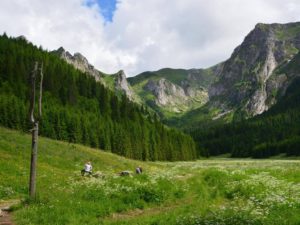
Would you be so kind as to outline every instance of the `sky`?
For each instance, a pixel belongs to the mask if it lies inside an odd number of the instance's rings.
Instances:
[[[300,21],[300,0],[294,0],[198,0],[46,0],[0,0],[0,34],[5,32],[10,36],[18,36],[23,35],[31,42],[48,50],[54,50],[62,46],[72,54],[80,52],[98,69],[107,73],[114,73],[123,69],[128,76],[133,76],[144,71],[152,71],[167,67],[176,68],[207,68],[227,59],[244,38],[259,22],[266,23],[283,23]]]
[[[95,0],[97,1],[92,0],[88,0],[83,3],[87,5],[85,6],[91,7],[95,4],[97,4],[99,6],[99,10],[100,14],[104,17],[105,22],[112,22],[113,16],[116,9],[117,1],[115,0]]]

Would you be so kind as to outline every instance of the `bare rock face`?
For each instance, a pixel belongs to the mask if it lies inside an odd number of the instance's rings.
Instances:
[[[79,53],[75,53],[74,55],[71,54],[62,47],[61,47],[57,50],[52,52],[56,54],[68,63],[72,65],[77,69],[94,77],[95,77],[96,81],[101,81],[101,76],[102,78],[103,74],[92,66],[84,56]]]
[[[267,97],[268,97],[266,89],[268,79],[269,79],[275,69],[277,65],[277,62],[275,58],[273,50],[275,46],[275,45],[274,41],[269,41],[267,44],[267,55],[263,66],[260,71],[257,75],[256,80],[258,80],[260,86],[255,92],[248,103],[247,107],[251,114],[255,115],[260,114],[267,110],[268,110],[268,106],[266,103]]]
[[[130,100],[133,100],[134,96],[134,94],[130,87],[129,83],[127,81],[126,76],[123,70],[121,70],[116,74],[115,83],[115,87],[118,91],[119,90],[123,91]]]
[[[101,72],[94,68],[83,55],[79,53],[75,53],[74,55],[71,54],[62,47],[55,51],[52,51],[68,63],[72,65],[77,69],[94,77],[96,81],[98,81],[102,83],[106,86],[107,86],[113,90],[115,90],[123,92],[130,100],[134,101],[134,94],[130,87],[130,86],[127,81],[126,76],[123,70],[120,71],[114,75],[105,75]],[[106,76],[112,76],[114,80],[114,87],[111,87],[106,84],[103,78]]]
[[[179,86],[172,83],[163,78],[157,81],[150,80],[145,87],[145,88],[153,93],[156,97],[156,103],[163,106],[168,104],[169,105],[175,105],[178,100],[183,101],[187,100],[187,97],[184,90]]]
[[[181,86],[175,84],[164,78],[157,80],[149,80],[145,86],[144,85],[144,90],[152,93],[155,97],[155,102],[157,106],[163,107],[167,110],[172,112],[179,113],[185,112],[187,110],[192,107],[196,104],[201,105],[199,104],[203,104],[208,101],[208,96],[206,91],[198,89],[195,89],[187,83],[183,81]]]
[[[209,90],[209,96],[212,101],[219,101],[221,98],[227,101],[229,107],[241,107],[246,111],[248,115],[253,116],[261,113],[267,110],[271,105],[275,103],[274,92],[283,87],[286,80],[282,77],[278,78],[276,74],[276,69],[295,56],[299,52],[300,46],[300,23],[291,23],[289,24],[257,24],[254,30],[249,33],[242,44],[236,48],[232,55],[224,64],[221,70],[218,81],[211,86]]]

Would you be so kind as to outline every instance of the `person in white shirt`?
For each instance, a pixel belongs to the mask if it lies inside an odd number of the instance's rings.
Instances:
[[[143,171],[141,166],[138,166],[136,169],[136,174],[142,174]]]
[[[92,173],[92,167],[91,162],[87,162],[85,165],[83,170],[81,170],[81,175],[83,176],[87,173],[89,175],[93,174]]]

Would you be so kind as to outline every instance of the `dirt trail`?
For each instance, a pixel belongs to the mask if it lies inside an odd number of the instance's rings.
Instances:
[[[147,215],[155,215],[164,212],[166,212],[172,209],[176,208],[176,206],[168,206],[166,207],[159,207],[149,208],[144,210],[138,209],[136,209],[129,211],[121,213],[115,213],[110,216],[109,219],[113,221],[124,220],[140,216]]]
[[[0,215],[0,225],[14,225],[14,223],[12,221],[10,213],[6,211],[2,211]]]
[[[167,205],[163,205],[150,208],[143,209],[136,209],[130,210],[126,212],[116,213],[114,213],[108,217],[105,218],[105,221],[111,221],[109,222],[116,221],[114,222],[119,221],[126,220],[138,217],[147,215],[147,216],[151,215],[155,215],[167,212],[175,209],[182,206],[187,205],[191,202],[191,198],[193,198],[194,197],[190,197],[183,199],[172,202]]]
[[[12,219],[11,214],[9,210],[12,206],[20,203],[20,200],[9,200],[5,201],[0,201],[0,225],[15,225]]]

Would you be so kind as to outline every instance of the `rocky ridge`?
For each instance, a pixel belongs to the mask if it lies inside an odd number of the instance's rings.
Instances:
[[[104,74],[96,69],[95,69],[93,65],[91,65],[88,61],[83,55],[79,53],[75,53],[74,55],[71,54],[62,47],[60,47],[60,48],[52,52],[55,54],[57,54],[57,55],[68,63],[72,65],[77,69],[85,73],[89,74],[94,77],[95,77],[96,81],[101,81]]]
[[[205,70],[199,69],[193,69],[189,70],[164,68],[158,71],[149,72],[145,72],[135,77],[128,79],[135,91],[144,101],[144,103],[151,107],[165,111],[169,113],[175,113],[180,115],[192,109],[194,109],[203,105],[208,101],[208,88],[214,78],[214,69]]]
[[[208,99],[207,92],[199,89],[195,89],[186,84],[182,86],[177,85],[169,81],[164,78],[155,81],[150,79],[144,87],[145,90],[151,92],[155,97],[155,103],[162,107],[168,107],[172,111],[178,113],[188,110],[189,106],[194,102],[199,102],[197,103],[204,104]]]
[[[115,76],[115,87],[117,90],[121,90],[124,94],[126,94],[129,99],[133,101],[135,100],[134,95],[135,95],[131,88],[129,83],[128,82],[125,74],[123,70],[120,70]]]
[[[194,121],[191,115],[198,119],[198,114],[206,113],[205,119],[222,119],[222,117],[233,115],[237,112],[245,117],[251,117],[262,113],[274,105],[279,97],[283,95],[286,89],[295,75],[280,73],[280,68],[288,64],[300,50],[300,23],[290,23],[286,24],[257,24],[253,30],[247,35],[242,43],[233,52],[229,59],[217,65],[207,69],[192,69],[188,70],[167,68],[151,72],[145,72],[134,77],[127,79],[125,74],[122,70],[107,79],[105,75],[91,66],[88,62],[81,54],[77,53],[73,56],[68,52],[61,48],[56,51],[62,58],[82,71],[90,74],[98,80],[107,84],[106,80],[113,79],[109,81],[113,90],[119,90],[128,96],[128,98],[134,101],[138,97],[142,102],[163,115],[168,115],[172,117],[174,112],[179,119],[184,116],[189,116],[190,120]]]
[[[60,47],[60,48],[51,52],[57,55],[68,63],[72,65],[77,69],[94,77],[96,81],[98,81],[102,83],[107,87],[125,94],[129,99],[133,101],[135,100],[134,95],[127,81],[126,76],[123,70],[120,71],[115,74],[109,75],[102,72],[98,70],[92,65],[91,65],[85,57],[80,53],[76,53],[73,55],[67,51],[62,47]],[[113,81],[114,85],[110,86],[106,80],[111,80],[111,79],[115,80]]]
[[[163,112],[167,109],[178,113],[177,107],[170,107],[170,105],[180,106],[183,110],[180,111],[179,120],[183,117],[188,117],[184,121],[193,121],[199,118],[212,119],[222,119],[223,117],[238,118],[233,115],[238,114],[244,118],[251,117],[263,113],[276,103],[278,98],[283,95],[294,76],[284,73],[280,73],[280,68],[290,62],[300,50],[300,23],[276,24],[262,24],[260,23],[247,35],[242,43],[233,52],[229,59],[213,67],[206,69],[178,70],[172,69],[143,73],[131,79],[130,82],[133,87],[142,98],[146,99],[149,93],[153,95],[154,99],[145,101],[148,105],[156,110]],[[199,91],[203,92],[199,96],[198,101],[202,97],[202,104],[194,105],[190,108],[190,102],[195,102],[193,98],[199,94]],[[205,116],[198,116],[205,112]],[[142,92],[140,86],[144,87]],[[154,101],[155,107],[152,106]]]
[[[215,102],[219,102],[223,99],[226,99],[228,108],[234,108],[241,107],[250,117],[259,114],[265,111],[276,102],[276,96],[274,93],[279,91],[286,85],[288,80],[285,74],[276,74],[276,69],[290,61],[299,51],[300,47],[300,23],[292,23],[288,24],[257,24],[253,31],[248,34],[242,44],[236,48],[230,58],[225,62],[220,74],[219,80],[210,87],[209,92],[210,99]]]

